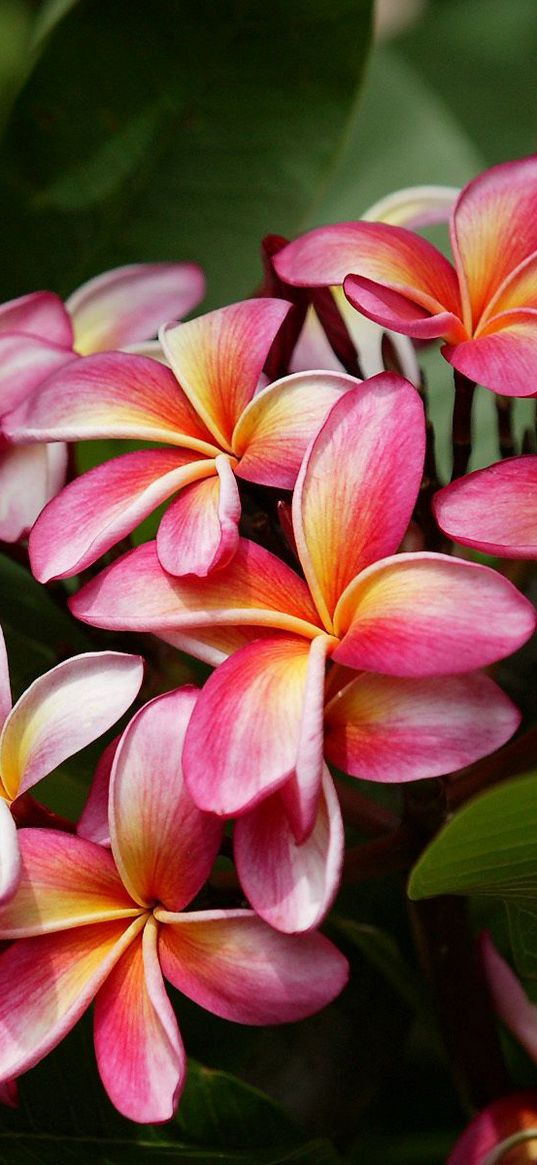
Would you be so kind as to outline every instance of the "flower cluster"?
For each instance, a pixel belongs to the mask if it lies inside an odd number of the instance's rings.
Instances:
[[[0,657],[0,832],[0,938],[10,944],[0,956],[0,1082],[6,1087],[54,1047],[94,999],[96,1056],[104,1086],[120,1111],[136,1121],[162,1121],[172,1116],[185,1078],[185,1055],[164,979],[204,1008],[242,1024],[288,1023],[330,1003],[347,981],[347,961],[318,930],[339,888],[345,843],[336,774],[394,784],[451,774],[502,746],[519,726],[520,713],[494,680],[482,671],[524,645],[536,626],[535,608],[499,570],[453,553],[450,541],[505,556],[537,556],[534,455],[509,460],[442,488],[425,514],[431,460],[417,360],[410,338],[445,338],[444,354],[460,374],[506,395],[537,395],[534,288],[537,161],[531,159],[490,170],[459,194],[438,187],[405,192],[374,207],[361,222],[323,228],[274,251],[273,268],[259,296],[177,323],[200,302],[203,276],[192,264],[139,265],[98,276],[63,304],[49,292],[26,296],[0,310],[4,507],[0,535],[5,542],[27,537],[32,572],[41,583],[92,573],[69,588],[71,612],[91,628],[153,636],[215,668],[203,688],[181,687],[146,702],[103,756],[77,832],[21,824],[20,798],[62,761],[110,728],[131,705],[142,683],[142,660],[116,651],[69,658],[33,684],[11,711],[5,654]],[[249,908],[204,909],[203,889],[226,840],[229,819],[237,877]],[[78,476],[64,444],[97,438],[136,441],[138,446]],[[416,229],[450,214],[456,270]],[[121,551],[137,526],[166,502],[155,539]]]

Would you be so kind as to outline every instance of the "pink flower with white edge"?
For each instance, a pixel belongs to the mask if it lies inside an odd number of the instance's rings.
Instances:
[[[165,990],[163,977],[199,1005],[218,1015],[242,1024],[286,1023],[310,1015],[330,1002],[346,984],[347,960],[319,933],[287,937],[270,928],[250,910],[185,910],[207,879],[220,845],[223,824],[195,808],[184,787],[181,772],[181,752],[185,729],[197,696],[196,690],[181,689],[154,699],[139,711],[122,736],[112,768],[109,812],[111,851],[76,836],[36,829],[21,830],[22,877],[17,894],[0,913],[0,938],[17,940],[0,958],[0,1082],[22,1074],[56,1046],[94,999],[95,1050],[101,1078],[111,1100],[123,1115],[140,1122],[160,1122],[172,1117],[185,1081],[185,1055],[175,1016]]]
[[[132,264],[106,272],[81,286],[64,304],[58,296],[49,292],[36,292],[0,305],[0,417],[32,395],[48,376],[81,354],[139,344],[155,336],[161,323],[173,313],[179,319],[192,310],[204,296],[205,281],[201,269],[192,263]],[[4,450],[0,455],[0,538],[11,543],[26,535],[46,503],[58,493],[65,481],[67,450],[62,442]]]
[[[445,1165],[529,1165],[537,1160],[537,1091],[527,1091],[502,1097],[477,1114],[454,1147]]]
[[[161,345],[172,370],[153,360],[127,354],[98,355],[77,362],[50,379],[44,388],[11,415],[4,429],[13,441],[78,440],[99,437],[139,438],[164,444],[164,448],[128,453],[96,468],[69,485],[47,508],[32,531],[29,550],[34,573],[40,581],[71,575],[89,565],[135,527],[158,504],[177,494],[160,524],[156,543],[161,564],[171,573],[204,575],[228,562],[236,551],[241,504],[236,479],[292,490],[305,449],[333,402],[358,382],[344,374],[315,372],[286,377],[257,392],[261,373],[272,343],[291,305],[278,299],[254,299],[231,305],[181,325],[161,330]]]
[[[0,631],[0,903],[4,903],[15,893],[20,877],[20,859],[17,830],[10,809],[12,803],[65,760],[103,734],[128,708],[138,693],[143,677],[143,660],[137,656],[113,652],[89,653],[68,659],[37,679],[12,707],[7,659],[3,636]]]
[[[439,526],[453,540],[491,554],[506,558],[537,559],[537,456],[531,454],[506,459],[461,478],[439,491],[433,500],[433,510]]]
[[[430,242],[403,227],[377,222],[353,222],[318,228],[296,240],[277,256],[274,263],[281,278],[292,284],[308,286],[343,284],[347,298],[362,314],[385,327],[418,339],[444,338],[443,355],[462,375],[492,390],[510,396],[531,396],[537,394],[537,155],[496,166],[471,181],[460,194],[451,213],[450,228],[454,267]]]
[[[114,629],[151,631],[213,664],[220,663],[201,692],[186,735],[184,761],[187,784],[199,807],[227,816],[241,815],[283,786],[296,841],[310,836],[318,816],[323,756],[350,774],[376,781],[399,782],[451,772],[501,746],[519,724],[519,712],[489,678],[474,671],[513,651],[530,637],[537,619],[533,607],[505,578],[489,568],[434,553],[396,554],[409,522],[421,481],[424,451],[423,408],[417,391],[400,377],[386,373],[356,386],[338,399],[304,457],[293,499],[293,529],[304,578],[262,547],[243,539],[231,564],[207,579],[177,579],[163,572],[151,543],[132,551],[90,582],[70,601],[74,615],[91,624]]]

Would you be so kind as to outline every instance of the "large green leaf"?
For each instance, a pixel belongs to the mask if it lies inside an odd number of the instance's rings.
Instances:
[[[162,259],[196,259],[208,270],[211,303],[250,293],[259,278],[258,243],[265,232],[294,233],[313,201],[342,138],[363,71],[369,40],[371,0],[296,0],[292,5],[280,0],[268,5],[261,0],[197,0],[155,0],[150,6],[126,0],[81,0],[54,28],[39,61],[16,104],[2,152],[0,239],[4,258],[0,289],[4,296],[46,285],[65,293],[90,274],[122,262]]]

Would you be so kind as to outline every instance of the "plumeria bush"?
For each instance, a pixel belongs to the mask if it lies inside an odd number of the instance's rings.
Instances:
[[[356,131],[347,122],[370,42],[373,12],[368,0],[269,6],[158,1],[155,7],[97,0],[35,6],[16,0],[0,9],[9,48],[4,68],[3,233],[17,260],[5,267],[0,337],[0,1160],[8,1162],[194,1162],[259,1165],[521,1165],[537,1159],[537,713],[532,676],[537,546],[537,456],[532,402],[537,396],[537,154],[465,166],[461,180],[432,164],[403,187],[388,176],[368,208],[358,181],[342,178]],[[350,215],[307,205],[330,168],[343,184],[334,207],[359,199]],[[383,5],[377,28],[391,26]]]

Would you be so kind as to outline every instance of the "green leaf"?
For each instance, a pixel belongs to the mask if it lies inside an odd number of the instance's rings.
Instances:
[[[519,972],[524,978],[537,979],[537,895],[534,902],[506,902],[511,945],[515,962]]]
[[[85,278],[117,263],[162,259],[196,259],[208,272],[211,304],[252,292],[260,278],[259,241],[266,232],[294,233],[313,202],[342,139],[364,67],[369,41],[372,0],[341,0],[336,7],[328,0],[277,0],[268,6],[263,0],[197,0],[156,0],[149,6],[125,0],[82,0],[54,26],[40,59],[16,105],[2,155],[0,239],[5,258],[2,274],[4,296],[45,285],[65,294]]]
[[[394,938],[386,932],[377,927],[339,918],[331,915],[331,924],[347,938],[362,954],[367,961],[379,972],[412,1012],[419,1015],[423,1014],[424,1006],[423,991],[416,975],[404,958]]]
[[[471,893],[492,894],[512,901],[537,900],[537,774],[533,773],[504,783],[484,793],[460,810],[429,845],[413,869],[409,884],[409,896],[414,899],[453,893],[467,894]]]
[[[182,1139],[193,1143],[220,1145],[230,1149],[250,1148],[254,1149],[285,1144],[292,1146],[300,1143],[300,1132],[285,1110],[260,1091],[244,1083],[228,1073],[205,1067],[193,1061],[189,1061],[189,1072],[176,1122]]]

